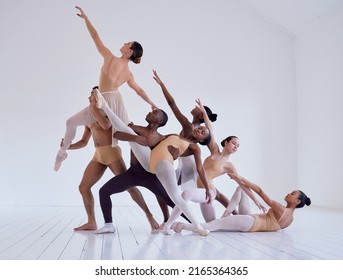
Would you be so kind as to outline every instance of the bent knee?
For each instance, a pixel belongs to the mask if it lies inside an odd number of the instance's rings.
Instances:
[[[192,194],[191,190],[184,190],[181,194],[181,196],[185,201],[189,201],[191,199],[192,195]]]

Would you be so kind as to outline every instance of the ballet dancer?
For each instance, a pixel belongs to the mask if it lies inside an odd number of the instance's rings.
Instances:
[[[100,110],[96,106],[96,100],[93,93],[95,88],[94,88],[89,98],[90,108],[96,120],[96,122],[88,126],[86,126],[82,137],[80,140],[70,145],[69,150],[74,150],[84,148],[88,143],[92,136],[95,148],[95,153],[92,159],[88,164],[85,170],[79,186],[79,190],[82,197],[87,216],[87,223],[73,229],[76,231],[83,230],[96,230],[97,226],[94,209],[94,198],[91,189],[101,178],[108,167],[116,176],[126,171],[125,161],[123,160],[121,150],[119,146],[112,147],[112,130],[108,127],[111,127],[109,120],[103,116]],[[132,185],[127,190],[132,198],[144,212],[153,230],[158,229],[159,225],[154,218],[143,198],[143,197],[136,185]],[[60,144],[63,145],[64,138]]]
[[[196,142],[205,142],[210,140],[210,135],[209,131],[206,127],[200,126],[194,129],[187,138],[183,138],[178,135],[169,135],[150,151],[149,147],[141,145],[133,141],[129,142],[132,150],[144,169],[149,172],[154,173],[162,184],[171,199],[182,211],[185,215],[196,227],[200,236],[205,236],[209,233],[199,223],[190,210],[187,204],[182,198],[179,192],[175,174],[175,170],[173,166],[174,159],[168,150],[168,146],[178,147],[180,150],[180,155],[186,152],[188,154],[193,154],[195,159],[197,170],[206,190],[206,197],[211,200],[210,194],[207,190],[208,185],[205,173],[202,164],[201,155],[201,151]],[[104,110],[112,124],[112,125],[116,130],[128,133],[136,136],[132,129],[124,124],[110,109],[106,101],[98,91],[97,97],[98,107]],[[164,227],[164,232],[168,233],[171,228]]]
[[[193,130],[194,128],[198,127],[204,123],[207,128],[211,127],[212,129],[211,122],[217,121],[217,114],[214,114],[209,107],[205,106],[201,109],[197,104],[191,112],[193,119],[191,123],[183,113],[182,113],[177,105],[175,100],[168,90],[165,85],[161,79],[158,75],[156,70],[153,70],[153,77],[157,83],[161,88],[167,102],[175,116],[181,125],[182,129],[179,135],[187,138]],[[181,156],[178,160],[178,166],[176,170],[176,174],[178,179],[178,184],[182,185],[188,182],[188,185],[192,185],[196,186],[196,183],[198,179],[198,175],[195,164],[194,157],[192,156]],[[215,199],[221,203],[225,208],[227,207],[229,202],[228,198],[224,195],[216,188]],[[206,143],[200,141],[199,144],[206,145],[212,153],[217,147],[217,145],[212,138],[206,140]]]
[[[78,16],[83,19],[90,35],[93,40],[98,51],[103,58],[103,64],[100,71],[99,86],[99,90],[112,110],[122,119],[125,124],[129,123],[127,114],[122,97],[119,91],[119,87],[125,83],[130,87],[145,101],[153,108],[157,108],[157,107],[148,96],[144,90],[137,84],[134,77],[129,68],[129,62],[131,61],[136,64],[140,63],[143,52],[142,46],[136,41],[125,43],[120,49],[121,56],[119,57],[115,56],[103,43],[97,31],[94,27],[85,13],[80,7],[76,6],[79,11]],[[77,127],[91,124],[95,122],[94,116],[92,114],[88,106],[67,120],[66,125],[66,130],[63,145],[59,150],[56,156],[54,170],[58,171],[62,163],[67,157],[67,151],[76,134]],[[113,146],[117,145],[117,141],[113,137],[112,142]]]
[[[160,201],[161,201],[173,208],[175,205],[169,197],[164,188],[158,179],[155,174],[150,173],[144,169],[131,150],[130,166],[128,170],[112,178],[100,188],[99,192],[100,204],[105,222],[104,226],[96,231],[97,234],[108,233],[114,233],[116,230],[113,224],[112,213],[112,206],[111,195],[122,192],[133,186],[139,185],[148,189],[157,196],[160,207],[161,205]],[[147,114],[146,120],[149,124],[145,127],[130,124],[130,128],[138,134],[136,135],[129,134],[119,131],[115,132],[115,137],[121,141],[135,141],[152,148],[158,144],[162,140],[166,138],[158,132],[157,129],[165,125],[168,118],[166,113],[158,108]],[[169,210],[161,207],[163,213],[164,219],[162,226],[169,218]],[[172,155],[175,159],[179,156],[177,151]]]
[[[244,199],[245,194],[240,187],[236,189],[228,207],[221,218],[201,225],[209,231],[237,231],[244,232],[277,231],[288,227],[293,221],[293,215],[296,208],[301,208],[307,205],[308,207],[311,203],[311,200],[305,193],[300,190],[295,190],[285,196],[286,207],[278,202],[273,200],[263,191],[261,187],[234,173],[229,173],[230,177],[237,182],[239,186],[243,186],[252,190],[260,196],[266,204],[270,207],[266,213],[258,214],[251,214],[250,209],[249,199]],[[192,225],[185,224],[180,222],[176,222],[171,227],[178,233],[184,230],[196,231],[196,228]],[[232,210],[238,205],[244,209],[237,215],[231,215]]]

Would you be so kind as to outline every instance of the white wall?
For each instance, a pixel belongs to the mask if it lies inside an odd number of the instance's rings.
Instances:
[[[305,189],[310,191],[313,202],[319,205],[342,209],[343,205],[343,162],[343,151],[342,147],[343,139],[343,34],[343,2],[337,9],[321,18],[308,30],[299,35],[295,41],[297,69],[298,113],[299,184]]]
[[[294,45],[293,39],[248,8],[240,1],[205,0],[141,1],[81,1],[77,4],[83,7],[104,41],[117,55],[123,42],[134,40],[141,42],[145,51],[141,65],[131,64],[131,69],[138,82],[158,105],[169,113],[170,123],[161,131],[165,133],[178,132],[180,128],[163,99],[160,89],[152,78],[152,69],[157,69],[184,113],[190,117],[189,111],[195,106],[194,99],[198,97],[220,116],[214,126],[217,142],[230,135],[238,135],[242,144],[238,153],[232,156],[232,160],[241,174],[262,185],[275,199],[282,200],[285,194],[297,185],[297,132]],[[53,171],[53,164],[60,140],[64,135],[65,119],[87,105],[90,88],[97,83],[101,59],[92,42],[82,20],[75,15],[76,11],[70,1],[56,1],[52,2],[40,0],[22,1],[6,1],[0,10],[1,62],[0,67],[2,90],[2,98],[0,115],[2,131],[0,140],[1,167],[0,205],[82,205],[78,185],[84,169],[93,154],[93,145],[79,151],[71,151],[58,173]],[[144,124],[144,117],[150,108],[125,85],[121,89],[131,121]],[[235,184],[226,178],[220,178],[217,185],[225,194],[231,194]],[[112,175],[108,172],[94,188],[95,200],[99,188]],[[132,203],[126,194],[113,198],[116,203]],[[127,161],[129,151],[127,146],[123,144],[122,149]],[[149,193],[145,193],[150,203],[155,203]],[[80,138],[82,127],[77,134]],[[204,156],[208,155],[208,151],[204,150]],[[309,194],[313,191],[309,186]]]

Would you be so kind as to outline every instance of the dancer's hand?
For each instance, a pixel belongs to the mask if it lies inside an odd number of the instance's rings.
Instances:
[[[180,147],[175,147],[171,145],[167,145],[169,146],[167,147],[170,154],[172,155],[173,159],[174,160],[175,160],[180,157],[180,153],[181,151]]]
[[[211,202],[212,198],[212,197],[210,192],[207,188],[205,194],[206,192],[206,202],[209,203]]]
[[[156,70],[153,70],[154,77],[153,75],[153,77],[157,83],[157,84],[161,85],[163,83],[159,76],[158,75]]]
[[[153,103],[151,106],[151,109],[154,110],[160,109]]]
[[[258,201],[254,201],[256,205],[259,209],[260,210],[264,212],[262,213],[266,213],[267,211],[266,207]]]
[[[80,11],[80,13],[77,13],[77,16],[81,17],[83,19],[87,18],[86,14],[84,12],[81,7],[77,6],[74,7]]]
[[[62,147],[64,143],[64,138],[62,138],[60,143],[60,147]]]
[[[200,110],[204,112],[204,110],[206,114],[206,112],[205,108],[204,108],[202,103],[200,99],[199,98],[195,100],[197,104],[197,106]]]

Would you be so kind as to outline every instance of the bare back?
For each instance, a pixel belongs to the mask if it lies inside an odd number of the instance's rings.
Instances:
[[[100,72],[99,83],[99,91],[102,92],[114,91],[118,89],[122,85],[128,81],[131,75],[130,69],[129,68],[127,59],[119,58],[113,55],[105,58],[103,65]]]

